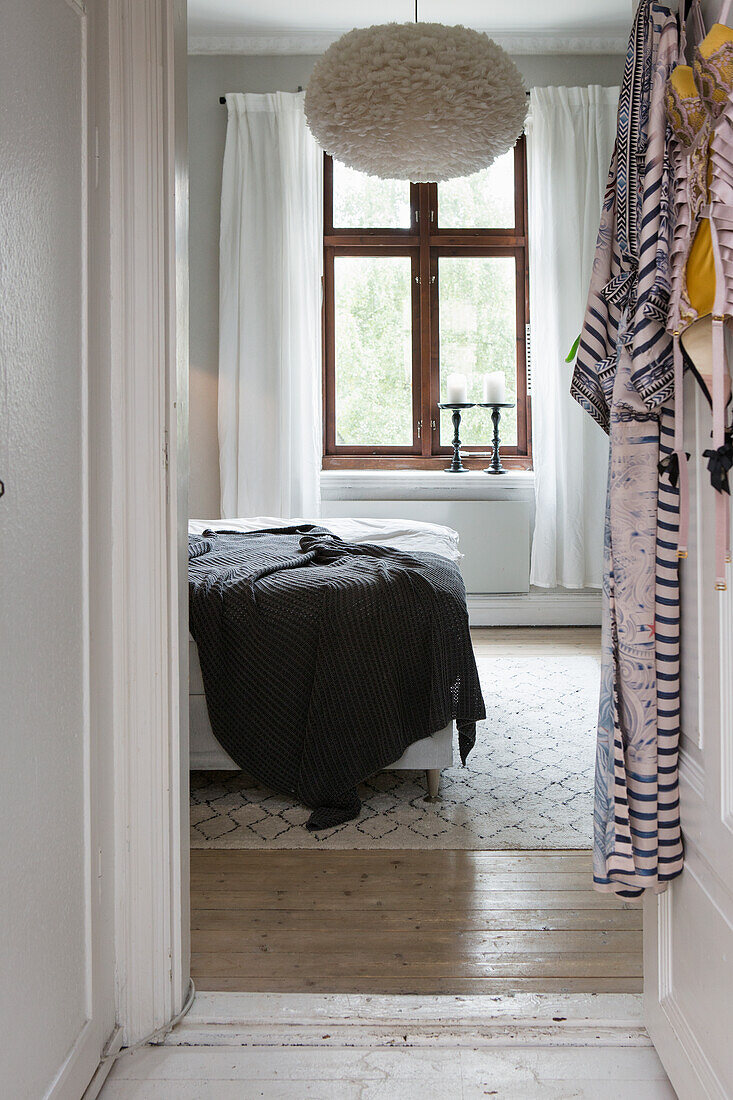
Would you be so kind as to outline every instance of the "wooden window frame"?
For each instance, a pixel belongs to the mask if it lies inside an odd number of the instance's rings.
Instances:
[[[410,184],[411,228],[345,228],[333,226],[333,161],[324,154],[323,440],[323,469],[444,469],[453,449],[440,443],[438,288],[437,284],[438,262],[441,256],[481,256],[514,257],[516,262],[517,446],[500,446],[503,465],[508,469],[532,469],[531,400],[528,390],[527,335],[529,320],[529,283],[527,245],[527,193],[526,144],[523,136],[515,146],[515,225],[509,229],[440,229],[437,184]],[[410,256],[412,265],[413,369],[413,438],[410,446],[338,446],[335,439],[335,389],[334,260],[340,256],[380,256]],[[462,446],[464,466],[479,470],[487,468],[490,445],[488,439],[484,446]]]

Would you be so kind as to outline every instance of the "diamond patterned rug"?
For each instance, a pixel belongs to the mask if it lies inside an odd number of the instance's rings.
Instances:
[[[359,819],[313,835],[303,827],[310,813],[305,807],[261,786],[241,772],[191,772],[191,843],[193,848],[262,849],[399,849],[422,848],[469,849],[541,849],[590,848],[592,844],[592,811],[596,727],[599,686],[599,660],[592,655],[530,657],[486,657],[478,661],[488,718],[479,725],[477,743],[465,769],[460,764],[442,772],[440,803],[426,803],[424,773],[383,771],[360,786],[363,809]]]

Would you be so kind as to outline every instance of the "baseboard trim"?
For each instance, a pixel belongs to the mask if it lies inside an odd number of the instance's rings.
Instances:
[[[597,626],[601,624],[602,605],[601,592],[594,590],[533,590],[526,594],[486,595],[471,594],[467,596],[467,604],[471,626],[479,627],[492,626]]]
[[[115,1057],[122,1049],[123,1039],[123,1031],[121,1027],[117,1026],[105,1047],[104,1056],[82,1096],[82,1100],[96,1100],[114,1065]]]
[[[166,1045],[202,1046],[349,1047],[431,1047],[443,1045],[475,1047],[540,1045],[565,1046],[651,1046],[642,1018],[641,994],[517,994],[505,996],[378,996],[327,994],[199,993],[188,1016],[165,1039]]]

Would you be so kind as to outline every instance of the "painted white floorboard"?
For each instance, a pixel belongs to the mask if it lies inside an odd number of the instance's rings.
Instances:
[[[411,1048],[399,1050],[351,1048],[347,1049],[198,1047],[157,1047],[142,1049],[119,1058],[101,1094],[103,1100],[245,1100],[298,1100],[302,1097],[331,1100],[478,1100],[491,1095],[509,1100],[544,1098],[551,1100],[674,1100],[675,1096],[653,1047],[567,1048],[537,1047],[472,1050],[441,1047],[433,1050]]]
[[[408,997],[344,995],[198,994],[188,1017],[167,1037],[165,1046],[149,1047],[121,1057],[102,1093],[103,1100],[358,1100],[478,1100],[487,1096],[518,1100],[674,1100],[674,1094],[641,1022],[641,998],[634,995],[549,995],[519,994],[507,997]]]

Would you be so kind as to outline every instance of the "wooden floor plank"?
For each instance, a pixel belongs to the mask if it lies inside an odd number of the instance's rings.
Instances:
[[[588,872],[592,870],[592,853],[588,850],[479,851],[471,850],[421,849],[396,851],[378,849],[324,850],[319,853],[318,873],[369,872],[375,869],[384,874],[384,868],[407,869],[415,873],[436,871],[442,874],[448,869],[461,869],[510,873],[516,871],[539,873]],[[215,873],[221,871],[232,872],[241,869],[258,874],[272,870],[273,850],[193,849],[191,853],[191,872]],[[305,868],[310,872],[312,868],[303,860],[304,849],[277,850],[277,866],[294,874]]]
[[[326,969],[333,976],[380,978],[385,973],[427,978],[473,977],[477,975],[492,977],[636,977],[642,973],[640,952],[603,953],[598,951],[586,952],[519,953],[452,950],[431,956],[410,952],[405,944],[399,951],[384,951],[372,956],[356,945],[349,950],[333,950],[327,958],[309,954],[305,946],[295,951],[194,952],[191,959],[192,971],[205,968],[208,974],[250,977],[287,977],[297,975],[320,977]]]
[[[274,892],[253,888],[247,891],[197,891],[194,895],[196,907],[209,909],[258,910],[263,908],[329,910],[347,913],[357,910],[408,910],[412,912],[453,908],[466,910],[543,908],[549,910],[588,909],[597,910],[625,908],[626,899],[580,890],[539,890],[533,891],[503,890],[441,890],[439,886],[413,890],[400,894],[394,890],[391,896],[375,887],[371,892],[345,894],[341,891],[293,894],[288,890]]]
[[[639,993],[643,991],[643,979],[630,977],[575,977],[564,978],[540,977],[517,977],[506,978],[475,976],[467,979],[454,976],[448,978],[434,977],[429,978],[382,976],[376,979],[364,977],[327,975],[316,977],[291,976],[283,979],[269,976],[265,979],[250,977],[245,980],[235,975],[213,975],[197,971],[195,977],[196,989],[224,992],[343,993],[410,995],[497,995],[504,996],[519,992],[568,994],[575,993]]]
[[[540,931],[516,930],[500,932],[477,931],[459,932],[453,929],[440,931],[422,930],[403,934],[404,940],[399,954],[408,953],[411,958],[462,958],[485,953],[542,953],[595,952],[602,954],[641,951],[641,931]],[[292,930],[277,930],[264,931],[199,930],[196,939],[197,952],[202,953],[222,953],[255,950],[280,953],[293,950],[294,936]],[[371,958],[378,958],[385,953],[385,934],[382,928],[350,930],[350,945],[352,949],[368,953]],[[333,928],[298,933],[299,948],[310,957],[334,954]]]
[[[578,910],[514,909],[470,910],[463,912],[455,910],[418,912],[405,911],[354,911],[349,914],[349,927],[352,933],[378,930],[381,934],[423,932],[488,932],[522,930],[537,931],[637,931],[642,929],[642,911],[640,907]],[[191,915],[191,926],[194,931],[231,931],[255,935],[260,931],[284,930],[306,934],[313,931],[340,932],[343,926],[343,917],[340,911],[307,910],[237,910],[195,909]]]
[[[404,896],[419,892],[434,892],[447,893],[468,891],[477,892],[513,891],[519,893],[547,891],[587,892],[589,887],[589,872],[575,872],[546,875],[518,871],[510,874],[477,871],[472,874],[447,869],[444,875],[425,873],[395,872],[385,866],[385,873],[353,871],[335,875],[314,868],[307,884],[308,894],[313,897],[324,896],[373,898],[376,894],[386,902],[393,896]],[[191,873],[191,887],[197,894],[210,895],[219,893],[264,894],[270,892],[281,898],[293,897],[294,902],[306,884],[301,876],[293,876],[284,884],[282,871],[274,869],[255,877],[246,872]]]
[[[518,627],[514,628],[472,628],[471,633],[474,651],[477,658],[514,656],[521,657],[545,656],[549,653],[556,656],[587,655],[600,658],[601,639],[599,627],[537,628]]]

